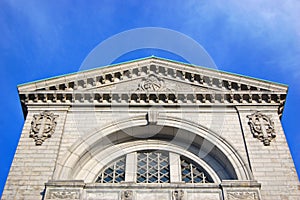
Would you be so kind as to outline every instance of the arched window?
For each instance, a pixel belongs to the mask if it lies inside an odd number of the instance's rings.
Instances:
[[[126,173],[130,174],[130,175],[134,174],[134,178],[136,183],[171,183],[171,176],[179,176],[176,180],[188,183],[212,183],[214,182],[211,176],[196,162],[182,155],[165,151],[148,150],[146,151],[139,151],[128,154],[121,157],[113,161],[101,170],[96,180],[97,183],[118,183],[128,181],[126,178]],[[176,174],[172,174],[171,175],[172,171],[179,171],[182,173]],[[131,166],[127,169],[126,171],[126,166]],[[132,168],[132,163],[136,163],[134,165]]]

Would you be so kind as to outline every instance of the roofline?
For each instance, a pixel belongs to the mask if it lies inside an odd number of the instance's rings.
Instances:
[[[163,58],[155,56],[152,56],[152,58],[160,59],[160,60],[172,62],[178,64],[188,65],[189,66],[202,68],[208,70],[215,72],[219,72],[231,75],[233,75],[245,78],[252,79],[259,81],[263,81],[263,82],[276,84],[282,86],[288,87],[288,85],[286,84],[276,82],[263,79],[253,77],[239,74],[231,72],[224,71],[219,69],[215,69],[203,66],[195,65],[196,64],[187,63],[170,59]],[[145,60],[147,58],[146,56]]]
[[[91,72],[97,70],[101,68],[107,68],[121,65],[126,64],[134,63],[135,62],[144,61],[150,59],[155,59],[163,61],[171,62],[175,64],[185,65],[188,66],[197,68],[201,68],[213,72],[223,73],[229,75],[237,76],[243,78],[250,79],[267,83],[277,85],[281,87],[286,87],[287,90],[289,85],[285,84],[271,81],[252,77],[238,74],[217,69],[210,68],[189,63],[174,60],[170,59],[163,58],[156,56],[152,55],[152,56],[145,57],[123,62],[117,63],[114,64],[101,66],[90,69],[74,72],[56,76],[52,77],[29,82],[20,84],[17,85],[18,88],[24,86],[40,82],[45,81],[56,79],[64,77],[71,75],[75,75],[80,73]]]
[[[146,60],[150,58],[157,58],[154,56],[147,56],[149,57],[145,57],[132,60],[128,61],[126,61],[109,65],[100,66],[93,68],[79,71],[75,72],[73,72],[61,75],[54,76],[49,78],[45,78],[33,81],[32,81],[25,83],[18,84],[17,87],[27,85],[34,83],[38,83],[37,82],[49,80],[59,78],[70,75],[75,75],[79,73],[90,72],[96,70],[100,68],[105,68],[112,67],[124,64],[127,64],[139,61]],[[160,59],[162,59],[161,57]]]

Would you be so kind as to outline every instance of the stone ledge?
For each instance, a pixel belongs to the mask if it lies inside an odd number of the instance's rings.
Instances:
[[[50,180],[44,185],[47,187],[82,187],[82,189],[85,185],[84,181],[82,180],[60,180],[58,181]]]
[[[261,184],[256,181],[253,180],[249,181],[232,180],[223,180],[221,184],[220,183],[221,187],[253,187],[260,188],[261,186]]]

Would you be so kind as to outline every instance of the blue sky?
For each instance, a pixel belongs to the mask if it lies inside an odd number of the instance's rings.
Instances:
[[[0,196],[4,186],[22,128],[24,121],[20,105],[16,86],[22,83],[78,71],[84,59],[94,47],[111,36],[130,29],[146,27],[161,27],[171,29],[182,33],[192,38],[204,47],[210,55],[220,70],[236,73],[281,83],[289,85],[289,92],[283,115],[282,122],[295,164],[299,174],[300,170],[300,137],[298,125],[300,117],[300,105],[298,101],[300,97],[300,26],[299,19],[300,1],[294,0],[251,0],[239,1],[230,0],[224,1],[218,0],[206,1],[202,0],[182,1],[177,0],[167,1],[117,1],[91,0],[87,1],[49,0],[1,0],[0,5],[0,56],[1,76],[0,81],[2,94],[0,100]],[[174,55],[162,51],[150,50],[135,52],[122,57],[117,61],[153,55],[175,59]]]

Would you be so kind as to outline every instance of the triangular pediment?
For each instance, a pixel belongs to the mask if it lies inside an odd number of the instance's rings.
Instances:
[[[127,92],[131,93],[138,92],[161,92],[159,93],[168,92],[185,92],[216,91],[220,91],[220,89],[207,86],[194,84],[192,83],[188,83],[183,80],[177,80],[171,77],[165,77],[157,75],[153,73],[151,73],[132,78],[108,84],[105,84],[97,86],[91,86],[88,88],[83,88],[77,89],[77,91],[84,90],[84,91],[97,92],[101,91],[112,92]]]
[[[220,71],[168,60],[152,57],[143,59],[130,62],[113,65],[112,66],[102,67],[90,70],[43,80],[27,84],[20,85],[18,88],[20,92],[29,92],[47,90],[63,91],[78,90],[84,91],[99,90],[114,90],[114,88],[121,88],[131,86],[130,90],[134,90],[143,80],[148,78],[153,75],[161,80],[173,90],[181,90],[185,91],[189,89],[196,91],[198,90],[229,91],[274,91],[287,91],[287,86],[280,84],[265,81]]]
[[[154,57],[138,60],[94,69],[39,81],[18,86],[20,98],[23,105],[39,103],[56,104],[71,104],[76,103],[109,105],[113,102],[123,104],[121,103],[144,105],[152,104],[169,105],[193,104],[194,105],[229,104],[233,105],[248,104],[252,105],[257,104],[270,104],[279,106],[279,113],[282,113],[288,87],[284,85],[220,71]]]

